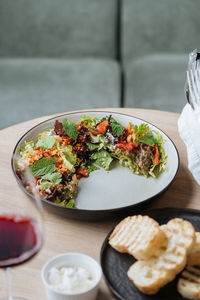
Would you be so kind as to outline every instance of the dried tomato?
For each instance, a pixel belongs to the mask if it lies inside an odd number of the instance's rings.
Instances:
[[[89,174],[86,169],[82,168],[78,168],[76,172],[77,178],[80,179],[82,177],[87,177],[85,178],[89,177]]]
[[[129,152],[133,150],[133,149],[138,147],[138,144],[137,144],[133,142],[127,143],[123,142],[119,142],[121,143],[116,144],[116,148],[123,148],[125,150],[129,151]]]

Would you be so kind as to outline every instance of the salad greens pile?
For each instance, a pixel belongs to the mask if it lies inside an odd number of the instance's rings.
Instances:
[[[54,128],[39,134],[37,142],[30,141],[26,143],[24,148],[20,150],[20,158],[18,162],[17,174],[27,189],[31,190],[30,184],[26,182],[24,175],[26,168],[30,168],[35,179],[35,185],[40,197],[47,200],[52,201],[60,205],[71,207],[75,207],[75,199],[78,187],[79,180],[83,177],[89,177],[90,173],[102,167],[106,170],[110,170],[112,165],[113,160],[117,159],[122,166],[127,167],[134,173],[139,175],[156,177],[165,169],[167,158],[163,146],[164,142],[161,135],[156,131],[150,129],[148,124],[144,123],[137,125],[130,123],[125,127],[122,125],[110,115],[100,119],[87,116],[82,116],[80,122],[74,123],[65,118],[62,122],[55,120]]]

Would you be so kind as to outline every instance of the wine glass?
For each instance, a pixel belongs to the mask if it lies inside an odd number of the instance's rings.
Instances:
[[[43,243],[42,226],[43,228],[42,207],[41,200],[36,192],[33,177],[28,170],[25,176],[26,181],[25,184],[31,191],[34,197],[33,198],[23,195],[20,197],[15,197],[13,194],[13,198],[0,205],[0,268],[6,271],[7,298],[0,298],[0,300],[26,300],[23,298],[12,296],[11,281],[11,276],[10,272],[11,268],[20,264],[24,263],[32,258],[40,249]]]

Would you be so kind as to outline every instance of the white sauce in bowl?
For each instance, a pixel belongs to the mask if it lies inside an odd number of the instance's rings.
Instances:
[[[80,293],[85,291],[89,289],[93,286],[94,282],[94,281],[90,273],[85,269],[81,267],[77,266],[63,266],[58,268],[54,267],[53,267],[49,270],[47,280],[48,280],[48,284],[58,291],[60,292],[73,293]]]

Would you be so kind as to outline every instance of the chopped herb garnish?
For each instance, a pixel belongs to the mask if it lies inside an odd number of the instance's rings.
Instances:
[[[62,180],[62,174],[58,172],[54,172],[56,173],[47,174],[43,176],[42,175],[42,180],[47,180],[52,182],[54,186],[55,185],[59,184]]]
[[[42,158],[34,163],[31,168],[33,175],[36,177],[48,174],[54,172],[56,169],[55,164],[57,160],[54,158],[51,157],[47,158]]]
[[[156,144],[156,139],[153,135],[152,133],[148,133],[144,135],[139,137],[138,138],[139,141],[146,144],[152,145],[152,146]]]
[[[140,124],[139,126],[137,125],[132,125],[134,129],[134,132],[136,136],[139,135],[141,135],[149,132],[148,124],[144,123]]]
[[[113,118],[111,118],[111,126],[113,135],[117,135],[118,137],[121,136],[125,128],[124,126],[123,126],[119,123]]]

